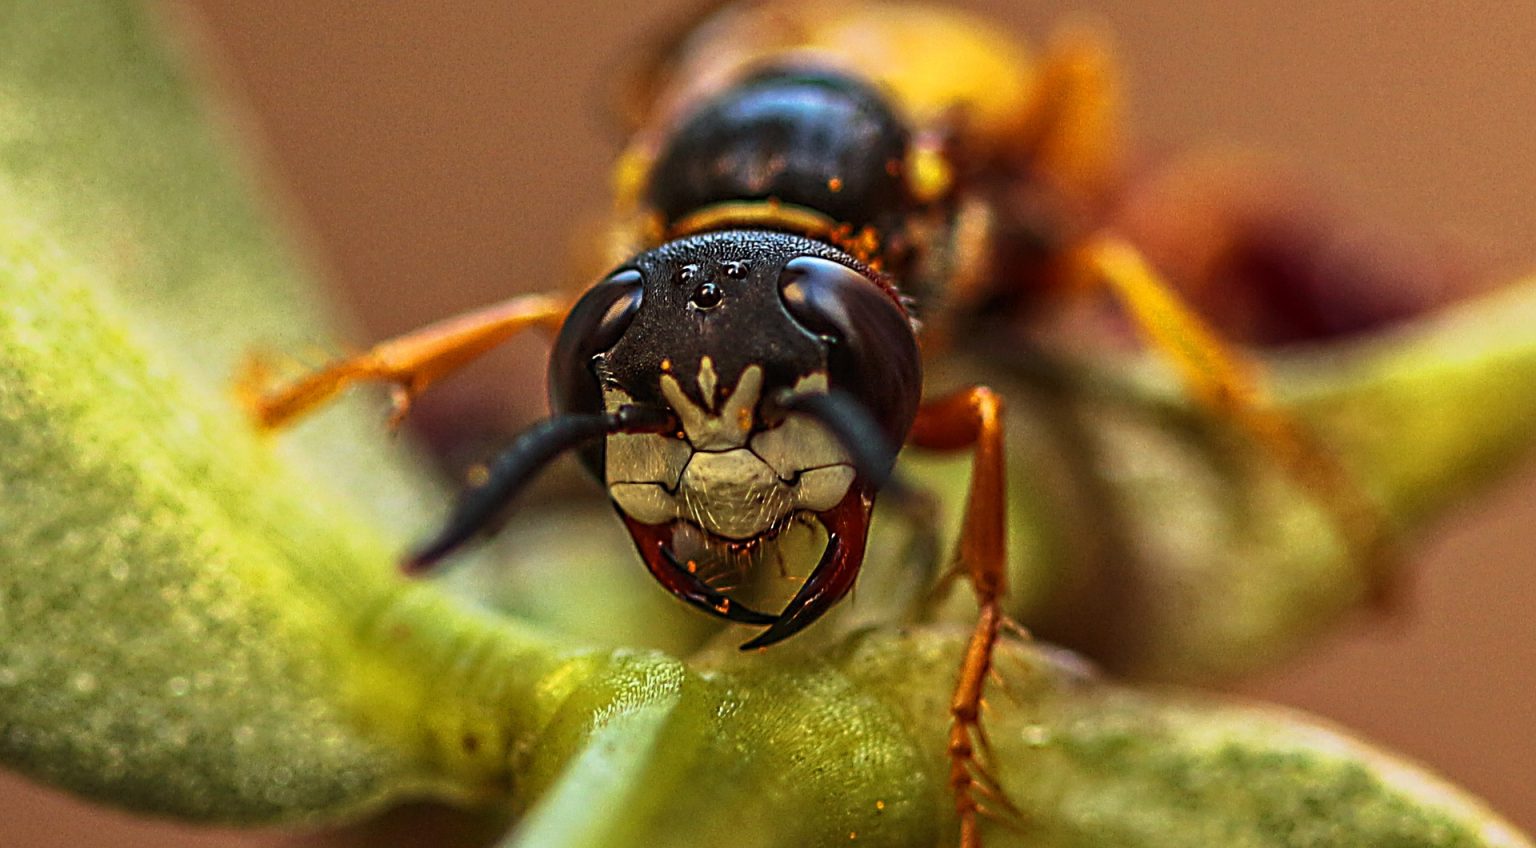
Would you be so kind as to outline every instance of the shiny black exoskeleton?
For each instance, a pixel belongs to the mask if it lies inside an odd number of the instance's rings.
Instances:
[[[883,224],[896,218],[908,208],[907,193],[900,169],[909,145],[908,131],[881,97],[860,80],[830,72],[770,70],[753,75],[700,106],[680,126],[660,153],[647,188],[646,199],[667,221],[675,221],[696,210],[721,202],[770,199],[819,211],[835,221],[857,227]]]

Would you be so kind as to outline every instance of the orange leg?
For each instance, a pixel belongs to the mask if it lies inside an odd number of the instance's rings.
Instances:
[[[389,423],[396,426],[408,411],[412,399],[435,381],[455,371],[528,327],[541,326],[557,331],[569,306],[563,301],[544,295],[527,295],[511,299],[476,312],[448,319],[381,343],[360,354],[331,363],[291,383],[274,389],[266,386],[265,368],[254,362],[237,383],[237,393],[253,419],[262,429],[279,429],[317,408],[354,382],[369,381],[392,383],[394,410]]]
[[[1162,281],[1134,247],[1114,237],[1100,235],[1074,253],[1071,273],[1080,281],[1104,286],[1117,298],[1150,346],[1168,358],[1195,399],[1218,415],[1233,422],[1277,461],[1283,470],[1328,510],[1345,542],[1365,568],[1374,600],[1381,602],[1391,599],[1391,568],[1395,560],[1391,534],[1377,505],[1364,493],[1334,455],[1299,422],[1273,405],[1265,391],[1256,365],[1231,348]]]
[[[987,746],[980,720],[984,686],[992,666],[992,656],[1002,627],[1007,623],[999,603],[1006,590],[1006,499],[1001,398],[986,387],[972,387],[921,407],[909,438],[913,445],[931,450],[973,449],[972,475],[957,551],[958,566],[969,580],[978,600],[979,615],[966,649],[950,705],[952,723],[948,744],[950,764],[949,780],[961,825],[961,848],[979,848],[978,815],[994,812],[983,806],[976,796],[991,798],[1001,809],[1017,815],[990,774],[976,759],[978,744],[984,752]]]

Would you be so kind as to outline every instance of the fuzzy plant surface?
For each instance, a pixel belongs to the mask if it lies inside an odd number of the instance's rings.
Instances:
[[[0,765],[100,802],[191,822],[316,827],[354,821],[411,800],[503,812],[507,846],[945,845],[956,837],[945,755],[948,696],[966,632],[963,598],[929,624],[904,626],[881,601],[900,556],[900,530],[879,530],[858,608],[775,650],[743,655],[647,587],[608,514],[558,505],[512,528],[486,558],[511,577],[494,585],[470,568],[448,582],[409,582],[394,571],[397,552],[439,514],[443,495],[399,442],[384,438],[379,398],[350,401],[276,440],[257,435],[230,399],[230,375],[252,349],[314,345],[329,335],[318,297],[252,201],[253,188],[159,23],[132,2],[46,4],[0,0]],[[1014,613],[1122,672],[1111,678],[1069,651],[1009,639],[1000,649],[988,725],[997,777],[1023,815],[1015,828],[988,821],[989,846],[1528,846],[1529,841],[1459,789],[1302,715],[1128,679],[1208,680],[1236,674],[1297,650],[1364,599],[1367,581],[1318,504],[1263,455],[1183,401],[1161,376],[1082,363],[1061,379],[1029,378],[993,362],[958,366],[1007,386],[1014,401]],[[1536,283],[1401,330],[1274,366],[1278,394],[1326,440],[1406,537],[1508,465],[1536,436]],[[915,459],[907,468],[955,504],[965,463]],[[1122,615],[1112,640],[1066,624],[1108,610]],[[549,572],[580,572],[577,588],[525,592]],[[1110,551],[1085,543],[1109,514],[1117,543]]]

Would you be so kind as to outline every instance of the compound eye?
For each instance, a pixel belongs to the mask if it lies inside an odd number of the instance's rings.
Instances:
[[[855,269],[832,260],[813,256],[800,256],[786,263],[779,278],[779,290],[786,309],[799,324],[827,341],[830,384],[856,398],[882,426],[895,444],[904,441],[921,395],[921,373],[914,333],[908,316],[878,284]]]
[[[600,390],[591,368],[592,358],[614,347],[634,320],[643,298],[643,278],[638,270],[626,269],[613,274],[587,291],[571,310],[563,324],[550,357],[549,386],[552,406],[556,412],[593,412],[600,406]]]
[[[642,277],[638,270],[626,269],[615,273],[589,290],[574,307],[562,329],[563,337],[568,326],[584,334],[586,345],[596,353],[611,349],[628,328],[640,306],[643,294]],[[593,320],[588,316],[595,316],[595,320],[587,329],[580,326],[583,321]]]
[[[780,275],[780,294],[790,315],[810,331],[844,341],[851,319],[848,312],[852,305],[849,301],[863,299],[849,293],[861,287],[873,289],[874,284],[856,271],[839,263],[818,257],[804,256],[787,261]]]

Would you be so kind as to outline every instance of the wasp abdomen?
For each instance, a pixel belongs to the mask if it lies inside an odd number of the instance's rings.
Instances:
[[[777,70],[757,74],[723,91],[684,120],[664,146],[649,179],[645,200],[670,223],[711,204],[731,201],[771,199],[817,210],[838,222],[857,226],[871,225],[909,206],[901,167],[909,144],[909,132],[878,93],[860,80],[830,72]]]

